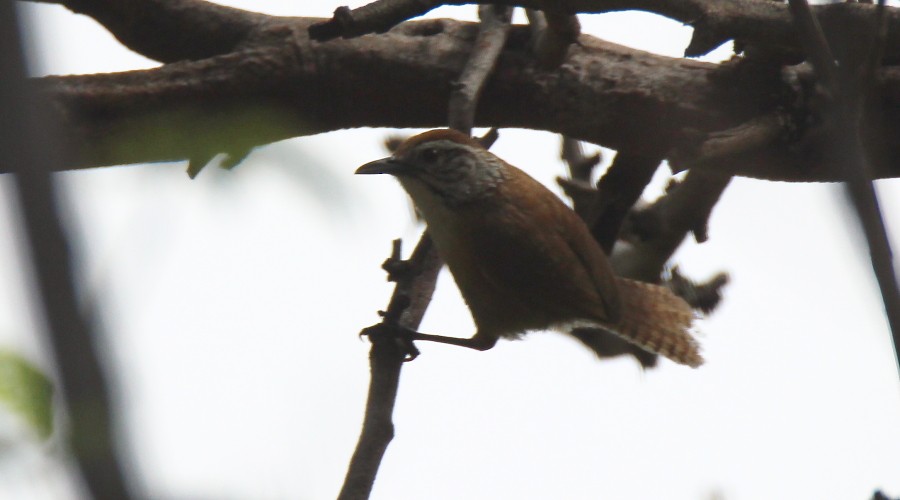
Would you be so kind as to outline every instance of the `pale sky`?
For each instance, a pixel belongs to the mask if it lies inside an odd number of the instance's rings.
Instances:
[[[852,213],[835,185],[771,183],[737,178],[713,213],[707,244],[686,243],[674,258],[685,274],[702,280],[723,269],[733,277],[721,308],[699,324],[707,364],[695,371],[663,360],[659,368],[644,373],[630,358],[599,363],[587,350],[557,333],[538,333],[481,353],[421,342],[422,357],[404,367],[395,417],[397,435],[386,455],[372,497],[376,499],[711,499],[867,499],[875,488],[900,496],[900,387],[883,310]],[[62,174],[74,237],[84,261],[85,290],[101,304],[122,415],[122,451],[132,457],[132,476],[142,497],[156,499],[322,499],[336,496],[359,430],[368,378],[368,344],[356,336],[386,304],[391,290],[380,267],[394,238],[403,237],[409,251],[419,235],[404,194],[391,178],[353,177],[356,166],[379,157],[386,130],[352,130],[286,141],[258,149],[234,172],[209,168],[191,182],[182,163],[106,168]],[[38,57],[34,74],[90,73],[152,67],[156,64],[126,51],[95,22],[56,6],[26,4]],[[8,415],[0,420],[0,498],[77,499],[60,457],[58,438],[36,444]],[[43,363],[9,203],[0,204],[0,343]],[[691,32],[677,23],[647,14],[581,16],[584,31],[608,40],[672,56],[681,55]],[[558,138],[547,133],[503,129],[493,152],[549,184],[564,170],[558,158]],[[422,328],[429,332],[469,337],[475,328],[450,276],[445,274]],[[327,16],[344,1],[232,1],[228,4],[273,14]],[[879,187],[887,220],[898,233],[898,181],[881,181]],[[474,7],[445,8],[435,15],[473,18]],[[660,170],[651,190],[658,194],[669,173]],[[9,178],[0,176],[0,197],[9,193]],[[728,57],[727,47],[712,58]]]

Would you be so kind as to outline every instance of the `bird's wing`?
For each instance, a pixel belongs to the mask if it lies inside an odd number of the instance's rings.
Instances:
[[[561,202],[555,204],[556,229],[560,235],[567,243],[572,253],[577,259],[603,304],[606,320],[612,323],[617,323],[621,315],[621,306],[619,293],[614,272],[605,253],[593,237],[585,224],[577,214]]]
[[[498,288],[504,286],[514,288],[511,292],[529,302],[528,306],[546,309],[550,315],[569,320],[577,313],[584,319],[593,319],[616,323],[620,314],[619,296],[612,270],[604,253],[579,217],[551,192],[536,181],[529,177],[516,180],[527,185],[512,187],[534,191],[535,196],[517,197],[522,206],[480,214],[477,249],[485,257],[477,260],[492,269],[483,269],[481,274]]]

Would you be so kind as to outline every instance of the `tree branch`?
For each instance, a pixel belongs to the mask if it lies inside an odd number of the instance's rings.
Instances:
[[[529,20],[533,28],[535,38],[534,45],[534,51],[539,67],[545,70],[551,70],[562,64],[565,60],[570,46],[576,42],[581,33],[581,26],[576,15],[554,8],[558,5],[556,1],[542,0],[542,11],[528,10]]]
[[[41,168],[22,168],[23,172],[15,177],[15,193],[24,231],[25,244],[33,269],[34,283],[38,296],[38,310],[42,312],[48,339],[48,353],[59,372],[59,383],[69,418],[68,439],[76,465],[92,498],[126,500],[130,497],[123,468],[114,451],[113,412],[99,351],[101,342],[94,333],[78,302],[69,244],[62,226],[57,195],[49,172],[60,159],[59,144],[55,136],[56,124],[46,118],[45,109],[26,86],[25,70],[15,13],[11,2],[1,2],[0,8],[0,107],[0,155],[5,163],[16,165],[41,164]]]
[[[584,221],[589,221],[591,208],[596,204],[597,190],[592,187],[591,182],[594,168],[600,164],[602,157],[599,151],[589,156],[585,155],[581,142],[562,135],[560,157],[566,164],[569,174],[568,178],[564,177],[558,177],[557,182],[563,189],[565,193],[572,201],[573,209]]]
[[[101,24],[126,47],[149,58],[163,62],[172,62],[182,60],[198,60],[233,51],[264,23],[278,18],[198,0],[30,0],[38,3],[59,4],[76,13],[87,15]]]
[[[612,253],[613,246],[618,238],[621,226],[648,184],[661,163],[661,159],[657,157],[650,157],[625,151],[620,151],[607,171],[598,183],[596,200],[587,221],[593,235],[608,254]]]
[[[486,80],[494,69],[497,59],[503,48],[509,32],[512,9],[492,6],[479,6],[480,26],[472,53],[459,79],[455,83],[449,99],[449,113],[448,122],[450,127],[469,135],[475,121],[476,108]]]
[[[447,103],[452,87],[471,53],[478,25],[447,20],[409,22],[382,36],[318,44],[309,40],[305,31],[316,19],[299,19],[272,29],[280,37],[254,44],[252,48],[199,61],[182,61],[151,70],[112,74],[47,77],[32,82],[52,104],[74,154],[67,168],[200,158],[236,147],[244,149],[291,137],[353,127],[431,127],[446,124]],[[580,45],[570,49],[569,63],[549,73],[534,67],[528,27],[513,27],[494,73],[484,87],[476,125],[543,129],[616,149],[642,151],[645,155],[665,157],[673,149],[695,146],[695,137],[683,134],[689,128],[705,133],[729,129],[778,108],[790,116],[808,114],[794,82],[803,69],[785,69],[785,79],[717,84],[717,65],[665,58],[582,36]],[[717,164],[722,173],[776,180],[818,181],[835,180],[835,169],[822,158],[814,159],[786,141],[772,143]],[[900,177],[900,120],[900,67],[882,71],[884,121],[870,136],[878,148],[872,173],[877,177]],[[784,96],[761,106],[751,95]]]
[[[775,50],[797,52],[801,49],[787,5],[769,0],[730,0],[726,2],[704,0],[558,0],[553,3],[562,12],[592,14],[633,10],[651,12],[694,27],[694,35],[684,54],[690,57],[703,55],[732,39],[748,44],[767,47]],[[341,8],[334,18],[313,27],[313,39],[323,41],[338,37],[352,37],[370,33],[382,33],[402,22],[424,14],[440,5],[488,4],[514,6],[540,10],[545,0],[377,0],[357,9]],[[813,6],[812,10],[826,28],[847,25],[859,26],[871,17],[875,6],[859,3],[841,3]],[[892,8],[888,15],[891,36],[886,45],[890,51],[886,56],[892,60],[900,55],[900,13]]]
[[[401,261],[401,249],[400,240],[395,240],[391,257],[382,266],[388,271],[389,279],[397,283],[388,308],[383,314],[384,322],[364,330],[372,342],[370,357],[371,378],[363,426],[357,446],[351,459],[342,489],[338,500],[368,499],[385,452],[394,434],[392,415],[396,399],[402,365],[407,356],[417,354],[413,345],[400,339],[391,331],[399,327],[411,330],[417,330],[433,294],[438,274],[443,264],[428,234],[424,233],[409,260]]]
[[[846,190],[863,230],[869,250],[871,264],[879,286],[891,332],[898,372],[900,374],[900,289],[894,269],[891,247],[867,160],[870,156],[862,139],[861,125],[866,112],[866,106],[876,85],[877,69],[886,39],[884,21],[885,9],[884,0],[880,0],[870,20],[870,29],[862,33],[842,32],[843,37],[862,36],[854,43],[839,47],[840,51],[832,51],[819,26],[810,15],[807,0],[789,0],[806,50],[813,64],[818,86],[824,95],[821,101],[822,134],[826,140],[824,149],[827,154],[835,157],[837,170],[846,183]],[[833,52],[839,52],[840,64],[836,62]]]
[[[628,247],[611,255],[611,263],[617,275],[653,283],[658,282],[666,264],[684,239],[691,231],[705,235],[705,228],[713,208],[729,183],[730,177],[704,171],[690,170],[682,182],[670,185],[666,194],[647,207],[632,215],[627,237]]]

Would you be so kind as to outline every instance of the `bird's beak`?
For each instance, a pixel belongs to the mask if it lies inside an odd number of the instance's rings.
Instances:
[[[385,174],[396,175],[404,172],[408,170],[408,165],[391,157],[388,157],[367,163],[359,167],[355,172],[355,174]]]

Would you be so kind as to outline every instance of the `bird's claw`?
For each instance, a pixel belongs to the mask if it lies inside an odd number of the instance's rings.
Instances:
[[[377,338],[391,337],[399,343],[404,352],[404,362],[408,362],[415,359],[419,356],[420,352],[413,342],[417,332],[411,329],[395,324],[387,324],[383,322],[363,329],[359,334],[360,337],[366,336],[373,340]]]

